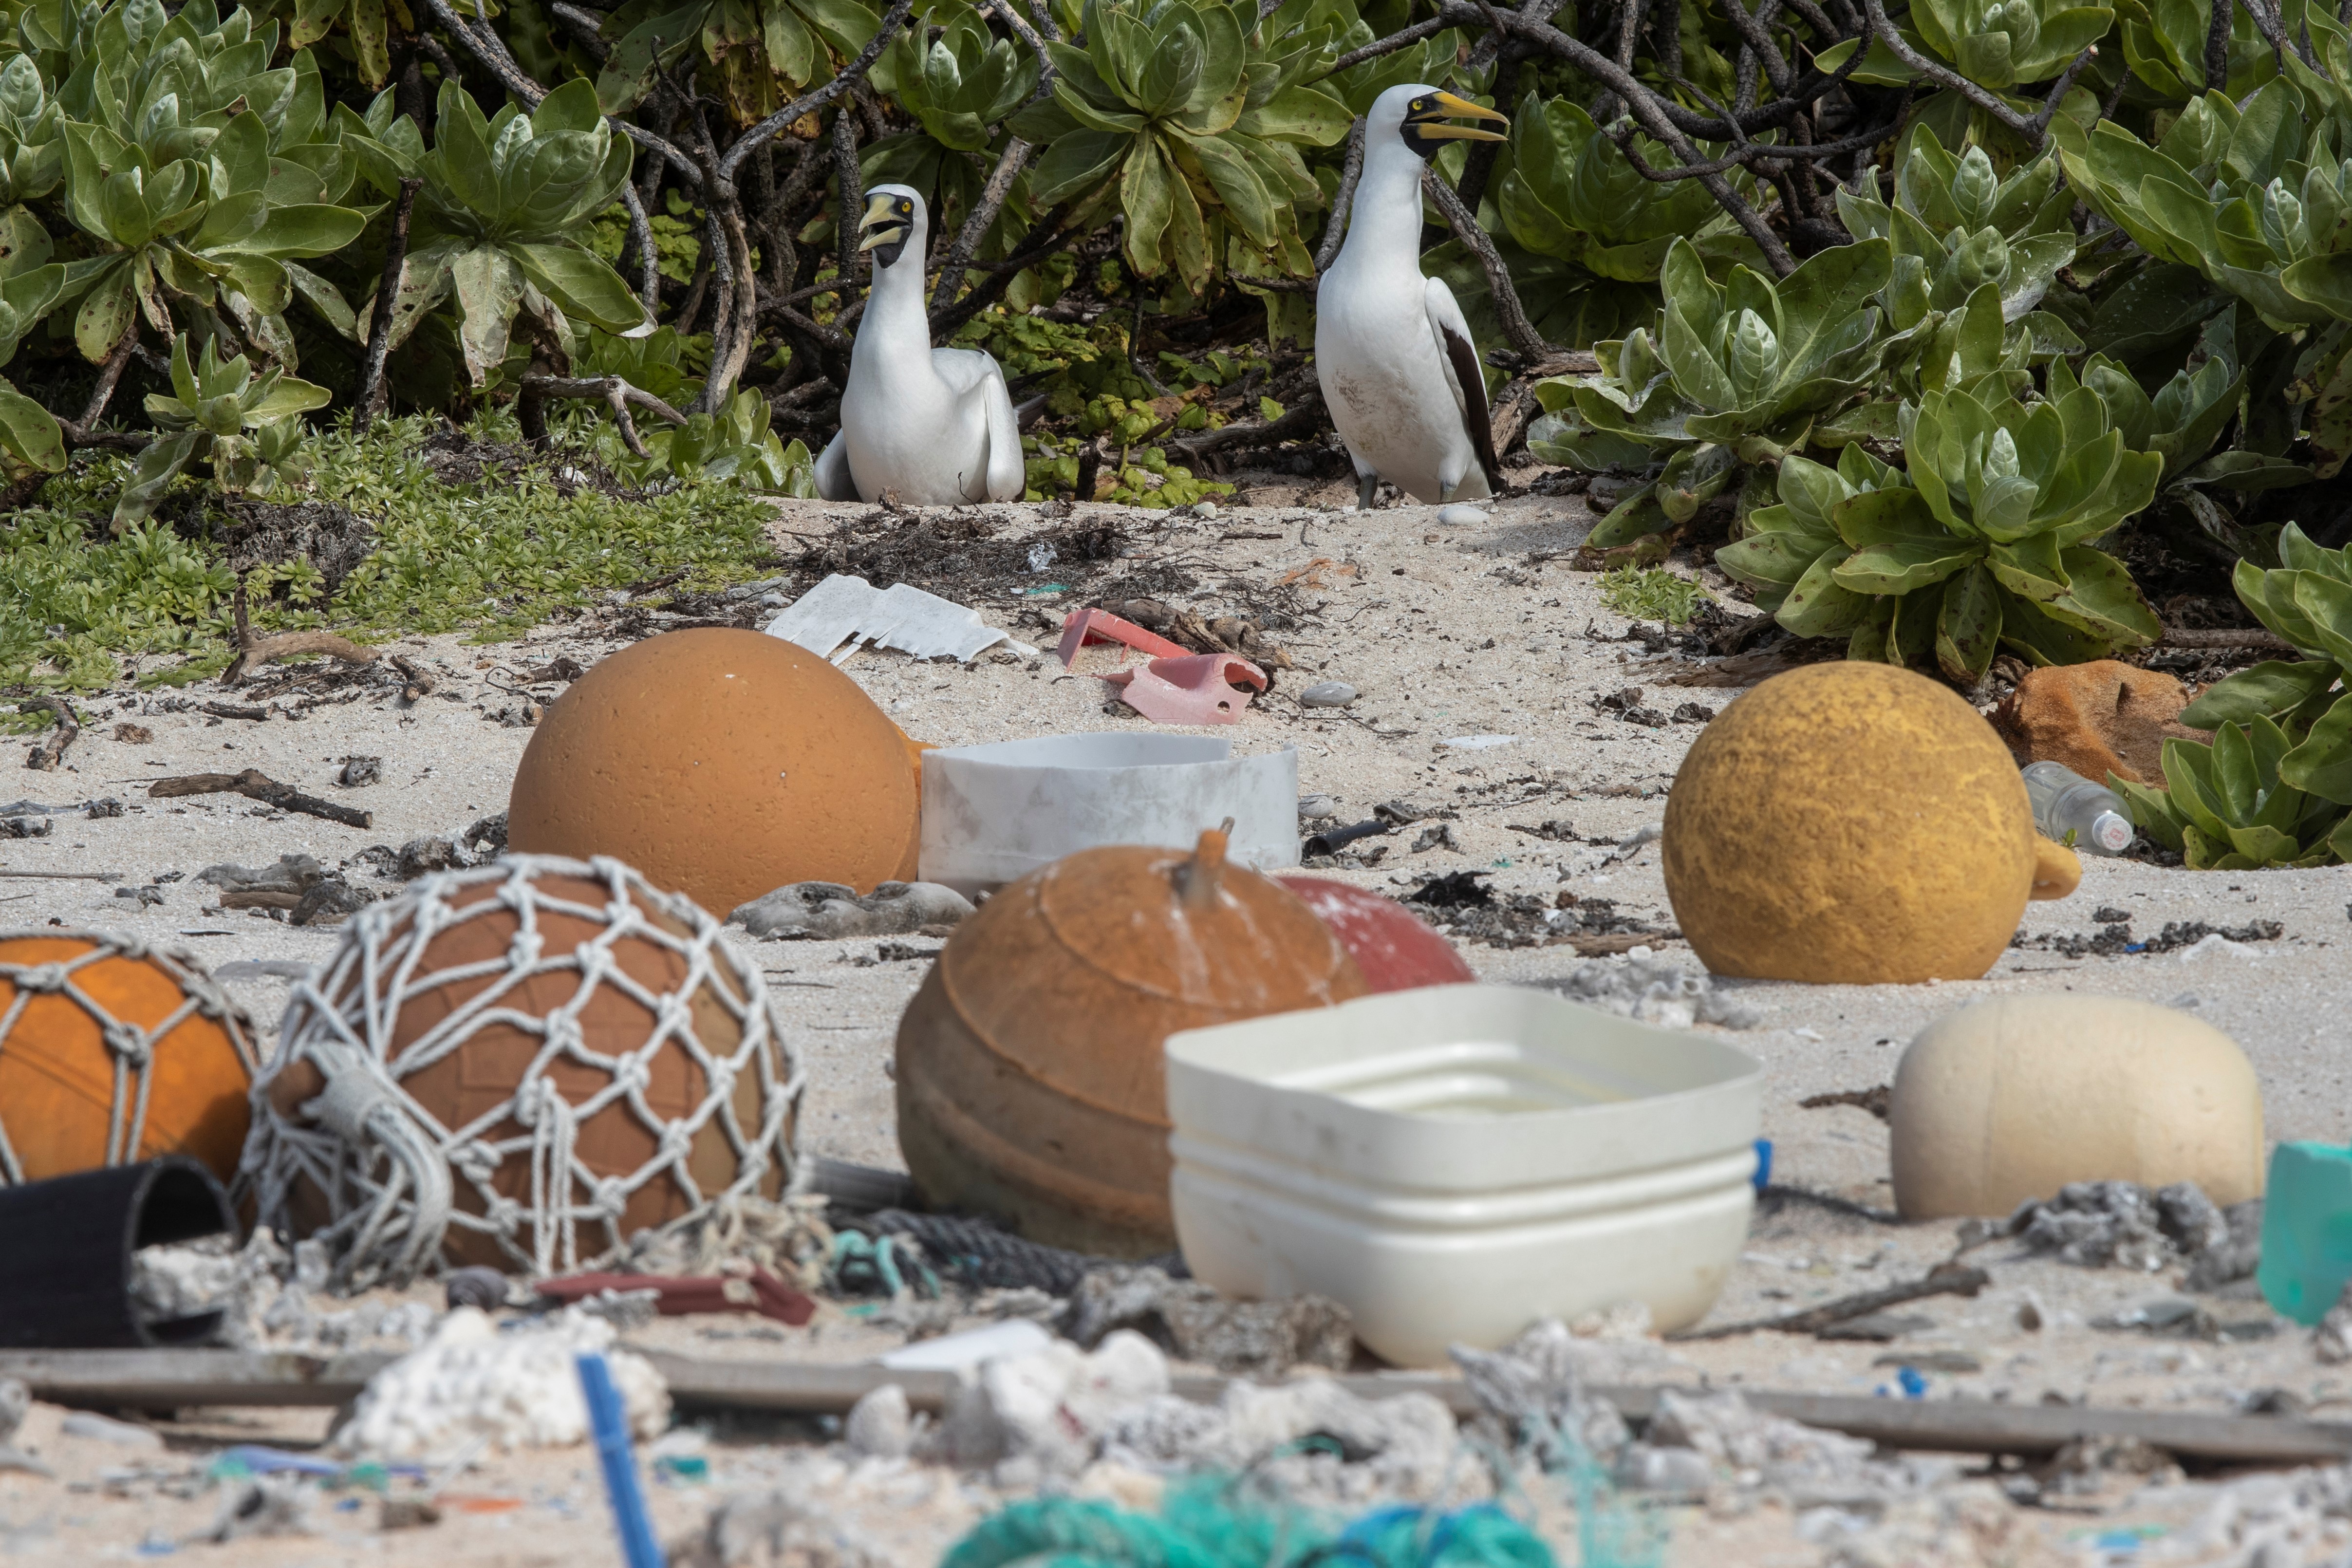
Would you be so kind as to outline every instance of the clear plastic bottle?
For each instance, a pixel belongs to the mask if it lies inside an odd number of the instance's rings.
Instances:
[[[2060,844],[2070,842],[2074,848],[2103,856],[2119,856],[2131,846],[2136,834],[2125,804],[2115,793],[2053,761],[2042,761],[2027,764],[2021,773],[2027,789],[2037,831]]]

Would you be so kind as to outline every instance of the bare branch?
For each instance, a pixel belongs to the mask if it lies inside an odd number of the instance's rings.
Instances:
[[[1539,360],[1561,352],[1540,337],[1528,319],[1513,285],[1508,270],[1493,243],[1462,201],[1461,197],[1429,168],[1424,168],[1423,184],[1426,193],[1464,243],[1477,257],[1487,276],[1491,295],[1505,334],[1517,353],[1528,360]]]
[[[622,199],[629,219],[633,242],[638,250],[641,270],[640,300],[649,321],[656,316],[658,307],[659,277],[657,250],[651,232],[648,213],[633,182],[623,182]]]
[[[1335,194],[1326,231],[1314,259],[1318,275],[1332,267],[1340,249],[1351,212],[1352,199],[1361,174],[1365,154],[1366,120],[1359,115],[1351,125],[1339,184]]]
[[[105,445],[96,428],[129,362],[138,347],[139,326],[135,318],[116,347],[102,364],[98,381],[79,421],[59,421],[60,428],[70,443],[79,446]],[[138,444],[142,447],[147,444],[143,439]]]
[[[1459,23],[1442,15],[1415,24],[1339,57],[1318,79],[1324,79],[1368,60],[1382,57],[1419,42]]]
[[[423,180],[415,176],[402,177],[401,188],[372,318],[365,353],[355,421],[358,433],[364,437],[386,400],[383,374],[401,287],[404,280],[413,210]]]
[[[718,172],[722,181],[731,182],[738,167],[755,147],[810,112],[825,107],[866,76],[883,50],[907,21],[914,0],[895,0],[876,32],[857,56],[827,83],[785,106],[741,134],[720,161]],[[446,0],[431,0],[435,5],[446,5]]]
[[[524,73],[496,33],[486,22],[478,33],[445,0],[426,0],[434,16],[509,90],[534,110],[549,91]],[[614,116],[606,116],[606,124],[650,150],[658,153],[698,188],[701,184],[701,173],[680,149],[649,131]]]
[[[953,303],[973,254],[1001,211],[1014,182],[1034,151],[1030,143],[1016,136],[1010,138],[979,199],[956,237],[941,265],[933,295],[934,309]]]

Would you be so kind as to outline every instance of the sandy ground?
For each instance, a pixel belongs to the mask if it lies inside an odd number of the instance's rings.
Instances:
[[[1580,498],[1521,496],[1491,504],[1486,522],[1447,527],[1420,506],[1353,514],[1334,488],[1308,496],[1262,490],[1208,521],[1088,508],[1122,522],[1137,556],[1206,564],[1192,606],[1211,614],[1259,599],[1318,556],[1357,567],[1302,594],[1303,625],[1280,636],[1300,667],[1224,732],[1244,752],[1297,746],[1303,791],[1337,796],[1341,824],[1390,799],[1454,809],[1459,852],[1391,837],[1383,863],[1349,878],[1391,892],[1439,871],[1488,868],[1496,890],[1606,896],[1624,912],[1672,925],[1654,847],[1604,867],[1606,846],[1550,842],[1513,827],[1562,817],[1589,837],[1616,839],[1662,819],[1665,790],[1697,724],[1643,729],[1592,706],[1593,697],[1640,682],[1643,650],[1568,559],[1593,520]],[[306,852],[383,893],[397,890],[357,853],[461,827],[502,807],[530,730],[499,724],[517,672],[567,652],[585,663],[618,646],[606,616],[547,628],[517,646],[411,638],[399,650],[440,672],[440,689],[408,707],[386,692],[257,721],[207,716],[191,704],[251,699],[209,687],[85,701],[85,733],[58,773],[19,773],[23,793],[48,804],[119,796],[121,817],[59,816],[52,837],[0,844],[0,870],[107,873],[100,881],[10,880],[0,889],[0,920],[11,928],[94,927],[134,931],[193,949],[270,1030],[288,984],[264,963],[324,961],[339,935],[216,908],[193,876],[207,865]],[[1980,982],[1858,987],[1728,982],[1764,1020],[1727,1037],[1761,1060],[1775,1181],[1882,1211],[1890,1205],[1885,1127],[1861,1109],[1800,1109],[1803,1097],[1887,1083],[1903,1046],[1927,1022],[1981,996],[2099,992],[2190,1008],[2242,1045],[2260,1074],[2272,1138],[2352,1141],[2340,1008],[2352,990],[2333,948],[2351,938],[2352,870],[2201,873],[2094,858],[2072,900],[2028,907],[2027,935],[2094,931],[2093,909],[2124,907],[2143,936],[2169,921],[2281,921],[2285,935],[2243,952],[2076,959],[2015,948]],[[1664,1376],[1845,1393],[1886,1386],[1895,1361],[1931,1359],[1930,1394],[2231,1410],[2273,1387],[2337,1415],[2352,1381],[2315,1361],[2305,1336],[2242,1291],[2204,1304],[2255,1337],[2224,1344],[2090,1328],[2091,1319],[2173,1289],[2170,1279],[2021,1258],[2003,1242],[1971,1255],[1996,1281],[1980,1298],[1918,1302],[1934,1325],[1891,1346],[1766,1336],[1669,1348]],[[751,943],[812,1073],[803,1124],[809,1150],[873,1165],[898,1166],[888,1062],[898,1015],[922,976],[920,962],[877,962],[869,941]],[[1103,711],[1108,689],[1051,658],[923,664],[868,650],[845,667],[912,736],[945,745],[1141,725],[1132,713]],[[1907,1278],[1952,1253],[1954,1225],[1890,1225],[1845,1209],[1792,1201],[1763,1213],[1715,1321],[1745,1318]],[[147,1524],[177,1541],[207,1521],[217,1500],[92,1478],[87,1492],[21,1477],[0,1478],[0,1553],[58,1562],[136,1553]],[[532,1499],[520,1511],[451,1516],[432,1537],[440,1556],[462,1535],[465,1563],[559,1563],[607,1540],[586,1451],[510,1462],[486,1484]],[[160,775],[246,768],[373,812],[367,830],[278,812],[232,795],[151,801],[142,784]],[[423,1560],[402,1535],[375,1535],[371,1502],[282,1547],[182,1548],[275,1563]],[[1565,946],[1509,950],[1465,948],[1482,980],[1521,984],[1559,977],[1584,962]],[[774,532],[783,556],[866,508],[783,504]],[[982,605],[992,621],[1039,644],[1064,605],[1049,595]],[[1338,679],[1363,695],[1346,711],[1302,710],[1291,697],[1309,680]],[[1721,1555],[1723,1521],[1695,1521],[1676,1537],[1675,1562]],[[234,1414],[173,1438],[172,1459],[200,1468]],[[1819,1561],[1786,1521],[1741,1561]],[[348,754],[382,756],[382,784],[346,791],[331,782]],[[701,1491],[657,1488],[666,1525],[699,1516]],[[771,1450],[753,1442],[713,1469],[750,1480]],[[1734,691],[1659,689],[1654,698],[1719,707]],[[1008,531],[1042,527],[1034,508],[997,508]],[[955,1481],[917,1472],[890,1484],[954,1490]],[[2091,1563],[2057,1533],[2044,1560]],[[1450,739],[1509,735],[1509,744],[1466,752]],[[115,895],[116,886],[157,888],[160,904]],[[1660,939],[1662,955],[1696,968],[1687,946]],[[788,1340],[756,1353],[803,1354]],[[2029,1300],[2044,1326],[2019,1326]],[[116,739],[126,721],[152,738]]]

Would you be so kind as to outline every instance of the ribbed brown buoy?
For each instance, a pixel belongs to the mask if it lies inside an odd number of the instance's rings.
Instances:
[[[1175,1031],[1351,1000],[1368,989],[1349,952],[1306,903],[1270,879],[1225,862],[1226,834],[1210,829],[1192,853],[1132,846],[1082,850],[1004,888],[953,934],[901,1021],[895,1055],[899,1139],[910,1173],[932,1205],[997,1215],[1030,1239],[1106,1256],[1142,1258],[1173,1248],[1162,1042]]]

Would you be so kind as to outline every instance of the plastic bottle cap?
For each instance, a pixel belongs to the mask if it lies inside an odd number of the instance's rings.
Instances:
[[[2111,853],[2120,853],[2129,847],[2135,837],[2134,828],[2127,819],[2115,812],[2101,812],[2094,821],[2090,836],[2097,845]]]

